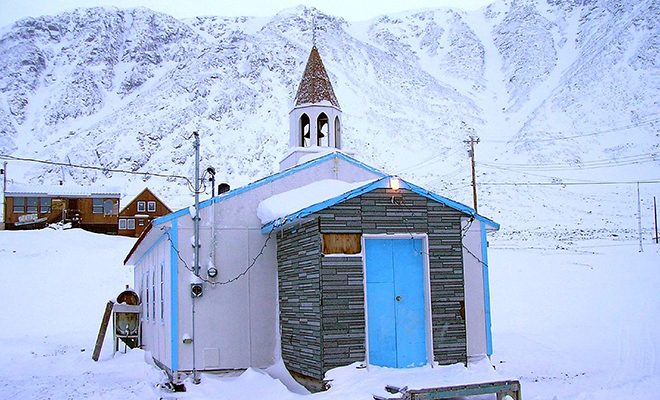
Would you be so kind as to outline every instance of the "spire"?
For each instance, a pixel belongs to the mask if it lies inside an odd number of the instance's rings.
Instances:
[[[318,104],[327,101],[333,106],[340,108],[339,104],[324,66],[317,48],[313,46],[308,59],[307,64],[300,83],[294,104],[297,106],[303,104]]]

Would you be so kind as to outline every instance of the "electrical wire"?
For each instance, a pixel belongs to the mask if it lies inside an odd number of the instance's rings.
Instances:
[[[642,154],[624,157],[609,159],[604,159],[581,162],[576,162],[573,164],[566,163],[548,164],[517,164],[501,163],[477,162],[477,166],[496,168],[501,168],[509,170],[518,169],[526,169],[550,171],[579,170],[592,169],[623,166],[641,164],[658,161],[659,157],[657,153]]]
[[[189,267],[186,261],[182,257],[179,250],[177,245],[173,241],[170,235],[168,230],[164,227],[160,228],[165,234],[172,247],[177,254],[178,259],[182,262],[184,267],[193,274],[204,282],[211,284],[212,286],[219,285],[226,285],[236,281],[247,274],[250,270],[256,263],[259,258],[263,255],[264,251],[267,246],[269,241],[271,238],[273,230],[271,230],[262,247],[259,252],[245,270],[240,273],[234,277],[225,281],[218,282],[207,279],[195,274],[193,268]]]
[[[0,159],[5,159],[18,161],[31,162],[49,165],[72,167],[73,168],[96,170],[104,172],[110,172],[146,176],[152,176],[166,178],[184,179],[189,185],[193,185],[190,179],[184,176],[169,174],[164,174],[149,172],[134,171],[94,166],[79,165],[70,163],[56,162],[23,157],[18,157],[4,154],[0,154]]]

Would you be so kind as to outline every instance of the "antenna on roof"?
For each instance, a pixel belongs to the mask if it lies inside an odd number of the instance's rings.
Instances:
[[[313,36],[312,41],[313,47],[316,47],[316,28],[317,30],[316,23],[316,16],[314,15],[312,15],[312,32]]]

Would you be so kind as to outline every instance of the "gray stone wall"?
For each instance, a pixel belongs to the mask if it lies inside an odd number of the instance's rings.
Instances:
[[[366,337],[363,268],[362,258],[358,256],[321,256],[321,233],[401,234],[424,233],[428,234],[433,340],[435,361],[441,364],[466,363],[467,351],[465,322],[461,314],[464,297],[461,218],[463,214],[449,207],[405,190],[395,193],[386,189],[378,189],[313,214],[312,220],[285,230],[284,234],[278,234],[278,256],[283,359],[290,370],[320,380],[328,369],[366,360],[365,347]]]
[[[282,357],[286,365],[291,371],[320,380],[325,372],[322,368],[321,349],[321,299],[320,274],[321,238],[319,233],[317,219],[288,228],[282,233],[277,234],[278,248],[277,253]]]

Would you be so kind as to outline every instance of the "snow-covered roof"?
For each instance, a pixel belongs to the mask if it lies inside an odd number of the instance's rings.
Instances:
[[[311,51],[298,89],[294,103],[297,106],[304,104],[320,104],[325,101],[338,108],[340,108],[338,101],[333,89],[326,70],[324,66],[317,48],[314,46]]]
[[[62,185],[39,185],[17,184],[9,184],[5,192],[6,196],[15,196],[51,197],[119,197],[121,193],[120,188],[107,186],[84,186]]]
[[[332,152],[312,156],[310,160],[303,162],[274,174],[253,182],[245,186],[237,188],[207,200],[200,202],[200,209],[202,209],[232,197],[237,196],[266,184],[276,181],[280,179],[298,172],[312,167],[334,158],[341,159],[366,170],[370,171],[379,176],[386,176],[386,174],[334,148]],[[159,225],[188,213],[188,207],[158,218],[153,221],[153,225]]]
[[[377,179],[353,184],[334,180],[324,180],[272,196],[260,202],[257,212],[263,224],[262,233],[267,233],[286,224],[306,217],[314,213],[379,188],[389,188],[391,176],[387,176]],[[431,192],[398,178],[400,182],[400,188],[409,190],[417,194],[445,205],[481,221],[494,228],[499,230],[499,224],[478,214],[470,207]]]
[[[375,179],[364,182],[350,183],[338,180],[327,179],[311,183],[308,185],[275,195],[268,198],[260,202],[257,210],[257,214],[263,224],[267,224],[274,221],[292,214],[298,211],[334,198],[338,197],[355,189],[369,184],[375,181]]]

